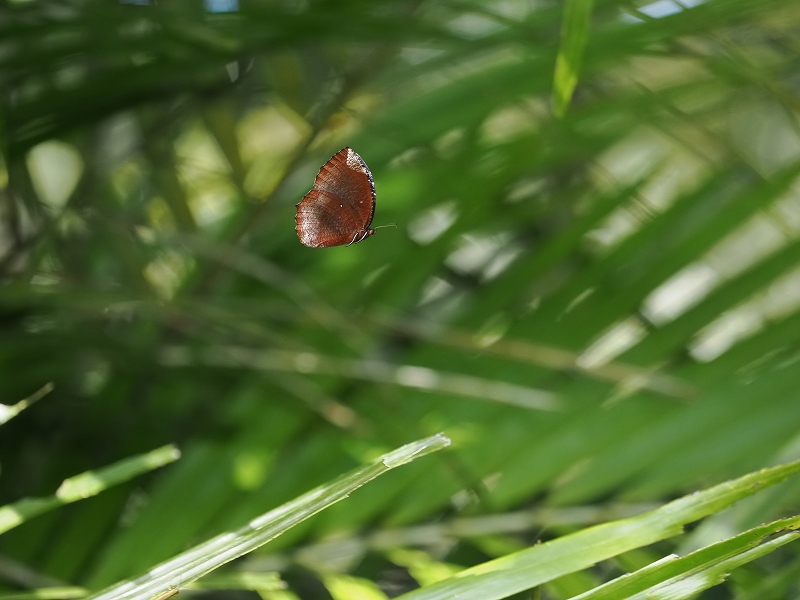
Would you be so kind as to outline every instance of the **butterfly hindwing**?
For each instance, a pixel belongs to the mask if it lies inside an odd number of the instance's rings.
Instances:
[[[323,165],[315,180],[313,188],[297,206],[296,223],[296,230],[301,241],[305,245],[315,247],[326,247],[347,244],[362,240],[370,234],[370,225],[375,211],[375,193],[373,180],[369,170],[361,157],[350,148],[344,148]]]
[[[348,244],[353,241],[355,233],[351,224],[358,216],[354,208],[332,193],[326,191],[314,189],[309,192],[297,206],[296,225],[296,230],[301,241],[304,245],[312,247],[327,247]]]

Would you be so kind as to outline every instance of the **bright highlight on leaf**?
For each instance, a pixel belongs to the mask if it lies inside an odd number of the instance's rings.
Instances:
[[[236,572],[220,575],[215,575],[203,578],[186,586],[187,589],[206,590],[251,590],[259,592],[268,592],[285,589],[286,585],[277,572]]]
[[[4,424],[37,401],[49,393],[54,389],[53,383],[49,382],[29,397],[22,400],[12,405],[8,405],[0,404],[0,425]]]
[[[129,480],[139,475],[173,462],[180,457],[180,451],[173,445],[167,445],[145,454],[129,458],[97,471],[89,471],[66,480],[61,485],[54,496],[42,498],[26,498],[12,504],[0,507],[0,533],[7,531],[36,516],[65,504],[93,496],[108,488]]]
[[[633,573],[624,575],[572,599],[573,600],[614,600],[620,598],[637,597],[655,590],[674,589],[682,587],[679,582],[708,580],[714,585],[723,581],[717,577],[705,577],[710,574],[724,573],[733,568],[767,553],[784,544],[794,540],[799,534],[794,530],[800,526],[800,516],[788,519],[784,519],[750,530],[732,538],[711,545],[682,557],[670,555]],[[775,539],[768,539],[775,534],[787,530],[792,531]]]
[[[369,580],[352,576],[337,574],[328,574],[323,577],[323,581],[327,589],[334,600],[388,600],[388,597],[380,589],[376,584]]]
[[[564,116],[568,107],[577,83],[583,56],[588,37],[593,0],[566,0],[564,10],[561,34],[561,42],[556,59],[553,87],[552,105],[554,114],[560,118]]]
[[[68,479],[63,482],[56,492],[56,497],[63,502],[71,502],[94,495],[109,487],[128,480],[138,475],[165,465],[176,460],[180,457],[180,453],[176,446],[168,445],[146,454],[126,459],[98,472],[90,471]]]
[[[442,434],[434,436],[408,444],[384,455],[370,464],[346,474],[254,519],[247,525],[235,531],[222,534],[183,553],[153,568],[147,573],[135,579],[120,583],[91,596],[92,600],[149,600],[175,586],[185,586],[225,564],[264,545],[287,530],[331,505],[345,498],[351,493],[373,479],[391,469],[450,445],[450,440]]]
[[[429,585],[447,579],[464,569],[462,567],[437,561],[427,553],[419,550],[412,550],[404,548],[390,549],[386,554],[388,559],[395,564],[405,567],[413,578],[422,586]]]
[[[33,185],[41,200],[53,210],[59,210],[63,208],[80,180],[84,167],[83,161],[77,149],[73,146],[64,142],[52,140],[41,143],[30,150],[27,156],[27,165]]]
[[[567,574],[587,568],[598,562],[628,551],[680,534],[684,525],[721,510],[737,501],[771,485],[778,483],[800,470],[800,461],[759,471],[671,502],[656,510],[637,517],[595,526],[468,569],[447,580],[403,595],[402,600],[443,600],[456,597],[460,600],[488,600],[499,599],[537,586]]]

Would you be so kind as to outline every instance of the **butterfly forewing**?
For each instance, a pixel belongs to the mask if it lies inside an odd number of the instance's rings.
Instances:
[[[349,244],[367,237],[375,208],[375,192],[371,173],[359,155],[349,148],[344,148],[330,159],[320,170],[315,180],[314,187],[297,206],[296,229],[301,241],[304,245],[315,247],[325,247]]]

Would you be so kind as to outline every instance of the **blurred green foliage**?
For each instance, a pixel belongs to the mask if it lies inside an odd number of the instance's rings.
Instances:
[[[402,443],[445,431],[454,447],[391,472],[246,558],[243,569],[281,572],[290,589],[260,594],[266,599],[394,596],[492,558],[587,525],[634,514],[684,493],[766,466],[800,459],[800,4],[795,0],[601,0],[563,3],[552,0],[9,0],[0,7],[0,400],[0,432],[0,506],[28,497],[49,497],[65,478],[176,442],[184,457],[173,465],[37,517],[0,536],[0,592],[61,584],[97,589],[134,575],[220,532],[227,531]],[[301,246],[294,231],[294,206],[310,188],[318,168],[344,145],[354,148],[371,168],[378,197],[374,225],[398,223],[357,245],[320,250]],[[561,600],[671,552],[692,550],[800,509],[800,484],[790,481],[702,524],[684,539],[624,555],[539,590],[544,597]],[[800,558],[793,544],[738,570],[720,593],[766,598],[790,594]],[[50,383],[56,389],[29,408],[14,404]],[[566,57],[569,72],[558,73],[557,55]]]

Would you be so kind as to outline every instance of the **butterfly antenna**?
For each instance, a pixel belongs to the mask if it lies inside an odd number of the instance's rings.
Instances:
[[[384,225],[375,227],[373,229],[383,228],[388,227],[397,227],[397,224],[395,223],[392,223]]]

